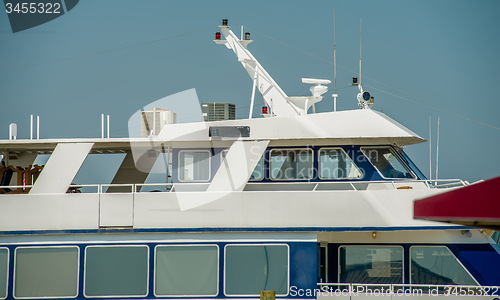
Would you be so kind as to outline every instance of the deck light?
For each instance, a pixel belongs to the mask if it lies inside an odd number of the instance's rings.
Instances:
[[[250,40],[250,34],[251,33],[247,32],[245,34],[245,40]]]
[[[372,232],[372,238],[375,239],[376,239],[377,234],[374,230],[374,232]]]
[[[354,86],[358,85],[358,81],[357,77],[353,77],[352,84]]]
[[[366,91],[365,90],[362,94],[362,97],[364,101],[369,101],[371,97],[370,93]]]
[[[268,113],[268,109],[267,106],[263,106],[262,109],[262,114],[267,114]]]
[[[222,22],[222,26],[228,26],[228,19],[223,19]]]
[[[220,40],[221,38],[221,33],[220,32],[216,32],[215,34],[215,38],[216,40]]]

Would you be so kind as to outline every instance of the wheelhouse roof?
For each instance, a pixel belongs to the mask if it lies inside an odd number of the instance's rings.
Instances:
[[[426,141],[399,123],[380,112],[368,109],[311,114],[299,116],[230,120],[224,121],[191,123],[166,125],[157,137],[151,138],[90,138],[76,139],[4,140],[0,140],[0,152],[18,152],[49,153],[54,150],[58,143],[94,143],[92,153],[114,153],[127,152],[133,147],[147,147],[152,143],[156,145],[166,143],[171,144],[172,148],[191,147],[200,146],[209,142],[211,147],[228,147],[237,138],[217,137],[209,137],[209,127],[214,126],[250,126],[250,137],[240,138],[244,140],[270,140],[270,146],[283,145],[380,145],[395,144],[401,147]]]

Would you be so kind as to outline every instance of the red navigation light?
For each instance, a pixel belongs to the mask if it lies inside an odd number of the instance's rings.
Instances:
[[[215,34],[215,38],[216,40],[220,40],[221,38],[221,33],[220,32],[216,32]]]
[[[262,114],[267,114],[268,113],[268,109],[267,106],[263,106],[262,109]]]

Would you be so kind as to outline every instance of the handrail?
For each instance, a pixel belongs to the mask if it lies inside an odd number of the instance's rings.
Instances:
[[[158,186],[165,187],[166,191],[166,192],[171,190],[173,186],[173,183],[143,183],[139,184],[135,184],[134,187],[134,193],[141,193],[141,191],[138,191],[138,188],[154,186]]]
[[[11,189],[16,188],[31,188],[34,186],[32,185],[10,185],[8,186],[0,186],[0,188],[7,188]]]
[[[280,187],[303,185],[308,185],[313,187],[310,191],[314,192],[325,191],[317,189],[323,185],[338,185],[347,184],[353,189],[340,189],[338,190],[355,191],[361,190],[355,186],[358,184],[389,184],[395,191],[401,184],[422,183],[429,189],[451,188],[465,186],[470,184],[459,179],[440,179],[436,180],[403,180],[381,181],[335,181],[313,182],[248,182],[247,185],[268,185],[279,184]],[[127,193],[139,193],[138,188],[154,186],[165,187],[165,192],[171,192],[175,186],[185,186],[204,185],[211,184],[208,182],[193,182],[191,183],[164,183],[112,184],[73,184],[68,187],[71,188],[77,188],[96,187],[99,194],[103,194],[103,188],[108,187],[130,187],[130,192],[124,192]],[[25,189],[34,187],[32,185],[17,185],[13,186],[0,186],[0,189],[17,189],[21,188]]]
[[[103,187],[126,187],[130,186],[131,188],[131,189],[130,193],[133,193],[135,189],[135,184],[100,184],[99,187],[99,194],[101,194],[103,193],[102,190]]]

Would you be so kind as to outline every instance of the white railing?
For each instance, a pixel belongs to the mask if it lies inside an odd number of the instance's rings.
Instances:
[[[336,190],[349,190],[356,191],[365,190],[369,188],[376,189],[378,185],[384,185],[386,189],[402,189],[408,186],[414,188],[412,185],[419,184],[423,187],[430,189],[435,189],[461,187],[467,186],[468,183],[459,179],[445,179],[441,180],[415,180],[381,181],[348,181],[326,182],[274,182],[270,183],[256,182],[249,182],[244,190],[249,191],[272,190],[316,191],[323,190],[331,191]]]
[[[420,185],[420,188],[435,189],[463,187],[468,185],[468,183],[459,179],[444,180],[413,180],[391,181],[350,181],[328,182],[249,182],[246,186],[245,191],[265,191],[269,190],[278,191],[360,191],[370,189],[377,189],[377,186],[395,190],[409,187],[414,188],[412,185]],[[67,193],[133,193],[156,192],[186,192],[193,191],[204,192],[210,183],[194,183],[152,183],[130,184],[94,184],[70,185]],[[20,189],[17,193],[27,193],[33,185],[17,185],[15,186],[0,186],[0,189],[8,189],[12,191]],[[113,187],[120,188],[115,191],[107,191]]]

